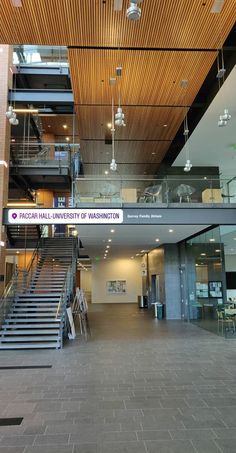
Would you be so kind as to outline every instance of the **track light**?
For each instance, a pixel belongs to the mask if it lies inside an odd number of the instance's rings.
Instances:
[[[130,3],[130,5],[127,10],[126,13],[126,15],[129,20],[133,20],[135,21],[140,19],[141,15],[141,10],[138,5],[138,4],[142,2],[142,0],[132,0]]]
[[[118,127],[126,126],[125,121],[124,123],[124,118],[125,116],[123,112],[122,113],[122,108],[120,107],[117,108],[117,113],[115,115],[115,125],[120,126]]]
[[[116,159],[112,159],[111,163],[110,164],[110,170],[115,171],[117,170],[117,164],[115,160]]]
[[[189,159],[187,159],[184,169],[185,172],[189,172],[191,170],[192,166],[192,165]]]

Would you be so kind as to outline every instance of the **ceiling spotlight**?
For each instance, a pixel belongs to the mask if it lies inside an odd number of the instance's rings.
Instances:
[[[70,137],[66,137],[66,141],[70,141]]]
[[[125,117],[124,113],[122,111],[122,107],[118,107],[117,109],[117,113],[115,115],[115,125],[120,126],[118,127],[126,126],[126,125],[124,121],[124,117]]]
[[[174,230],[173,229],[169,229],[169,231],[171,234]]]
[[[112,128],[112,124],[111,123],[107,123],[107,126],[110,130]]]
[[[112,239],[108,239],[108,242],[112,242]]]
[[[185,172],[189,172],[191,170],[192,166],[192,165],[189,159],[187,159],[184,169]]]
[[[158,238],[156,238],[155,241],[158,242],[161,240]]]
[[[126,15],[129,20],[133,20],[135,21],[140,19],[141,15],[141,10],[137,4],[142,2],[142,0],[132,0],[130,3],[130,5],[127,10],[126,13]]]
[[[112,159],[111,163],[110,164],[110,170],[115,171],[117,170],[117,164],[115,160],[116,159]]]
[[[113,233],[116,231],[113,229],[111,229],[110,232]]]
[[[67,129],[68,127],[65,123],[63,126],[64,129]]]
[[[108,175],[109,174],[108,170],[106,170],[104,171],[105,175]]]

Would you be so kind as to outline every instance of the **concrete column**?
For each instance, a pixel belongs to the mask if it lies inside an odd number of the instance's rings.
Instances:
[[[1,62],[0,69],[0,137],[0,161],[4,161],[8,164],[7,169],[4,164],[0,164],[0,244],[4,242],[4,245],[0,245],[0,295],[3,291],[5,278],[5,249],[6,237],[4,229],[2,225],[2,207],[6,206],[8,198],[9,161],[10,149],[10,125],[5,115],[8,107],[8,91],[12,78],[12,74],[9,69],[9,68],[12,63],[12,51],[10,47],[6,45],[0,45],[0,58]]]
[[[173,319],[181,319],[181,302],[180,279],[180,268],[179,253],[178,244],[165,244],[164,247],[164,264],[165,286],[165,292],[166,314],[166,319],[170,320]]]

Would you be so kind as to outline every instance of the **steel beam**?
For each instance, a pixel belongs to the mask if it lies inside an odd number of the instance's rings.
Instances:
[[[16,102],[30,104],[32,103],[34,106],[38,104],[72,104],[74,101],[72,90],[49,90],[41,89],[43,90],[31,89],[19,89],[15,90],[9,90],[9,100],[11,103]]]
[[[65,76],[69,76],[69,68],[65,66],[61,67],[61,66],[46,67],[21,65],[17,67],[17,74],[30,75],[43,75],[56,76],[54,75],[61,76],[59,75]]]

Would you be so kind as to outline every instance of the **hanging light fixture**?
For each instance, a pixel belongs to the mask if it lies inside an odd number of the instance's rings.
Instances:
[[[126,125],[124,120],[125,116],[125,115],[122,110],[121,103],[121,95],[120,82],[118,86],[119,94],[119,105],[117,109],[117,113],[115,115],[115,125],[119,127],[125,127]],[[119,66],[116,68],[116,72],[117,76],[121,77],[122,73],[122,68],[123,67]]]
[[[132,0],[131,2],[130,0],[130,5],[127,10],[126,13],[127,18],[130,20],[135,21],[140,19],[141,17],[141,9],[138,5],[140,2],[141,4],[143,0]]]
[[[112,171],[116,171],[117,169],[117,164],[115,158],[115,136],[114,119],[114,98],[112,95],[112,125],[111,129],[112,139],[112,159],[110,165],[110,170]]]
[[[184,103],[186,107],[186,114],[185,116],[183,126],[184,124],[184,129],[183,133],[185,142],[186,158],[186,161],[184,169],[185,172],[189,172],[191,170],[192,166],[190,159],[189,144],[189,136],[188,117],[188,108],[186,102],[186,90],[188,86],[188,80],[182,80],[180,84],[181,88],[182,88],[185,90],[184,95]]]
[[[13,125],[17,126],[19,124],[19,120],[17,118],[16,114],[14,110],[15,110],[15,105],[9,105],[7,112],[6,111],[6,116],[9,121],[10,124]],[[16,88],[16,75],[15,77],[15,90]],[[14,88],[14,83],[13,85],[13,90]],[[14,75],[13,76],[14,78]]]

